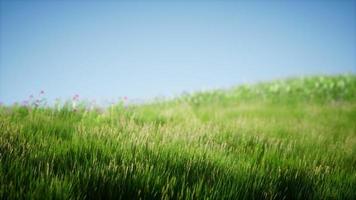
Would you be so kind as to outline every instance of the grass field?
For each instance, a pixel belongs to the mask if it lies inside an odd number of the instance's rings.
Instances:
[[[141,105],[125,105],[121,103],[102,110],[79,101],[73,109],[73,102],[47,107],[34,100],[27,105],[0,106],[0,199],[356,199],[356,75],[340,75],[338,76],[319,76],[303,78],[294,78],[250,85],[242,85],[232,89],[187,94],[172,100],[163,100]]]

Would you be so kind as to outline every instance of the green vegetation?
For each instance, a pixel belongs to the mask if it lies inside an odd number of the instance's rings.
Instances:
[[[7,199],[183,199],[356,199],[356,75],[341,75],[289,79],[253,85],[244,85],[227,90],[220,90],[184,95],[173,100],[126,106],[122,102],[103,111],[98,109],[87,110],[89,106],[83,103],[73,110],[71,102],[51,108],[43,106],[0,106],[0,199]]]

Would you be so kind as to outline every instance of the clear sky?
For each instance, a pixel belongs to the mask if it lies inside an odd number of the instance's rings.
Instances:
[[[40,0],[30,1],[11,0],[7,1],[1,0],[0,18],[0,102],[7,103],[20,102],[32,94],[36,95],[43,89],[50,101],[57,97],[65,99],[77,94],[84,98],[102,100],[110,100],[125,96],[130,99],[177,95],[185,91],[192,91],[211,88],[228,87],[240,83],[311,74],[356,73],[356,1],[349,0],[301,1],[163,1],[117,1],[99,0],[95,1],[65,0]]]

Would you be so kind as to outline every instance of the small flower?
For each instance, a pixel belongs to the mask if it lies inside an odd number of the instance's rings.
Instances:
[[[24,106],[27,106],[29,103],[30,102],[26,100],[22,102],[23,107]]]
[[[37,107],[40,105],[40,100],[38,99],[36,99],[33,103],[34,106]]]
[[[128,99],[128,97],[126,96],[124,96],[124,100],[127,101]]]
[[[43,95],[45,93],[44,90],[41,90],[40,93],[40,95]]]
[[[75,94],[72,99],[75,101],[75,100],[79,100],[79,95],[77,94]]]
[[[32,99],[34,96],[31,94],[29,97],[29,99]]]

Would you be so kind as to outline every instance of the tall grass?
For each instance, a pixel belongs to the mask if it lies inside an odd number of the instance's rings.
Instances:
[[[290,79],[252,85],[244,85],[228,90],[218,90],[181,96],[173,100],[126,106],[119,104],[110,107],[103,111],[98,109],[90,109],[82,103],[73,110],[71,102],[53,107],[26,105],[0,106],[0,199],[7,199],[356,199],[356,77],[352,75],[341,75]]]

